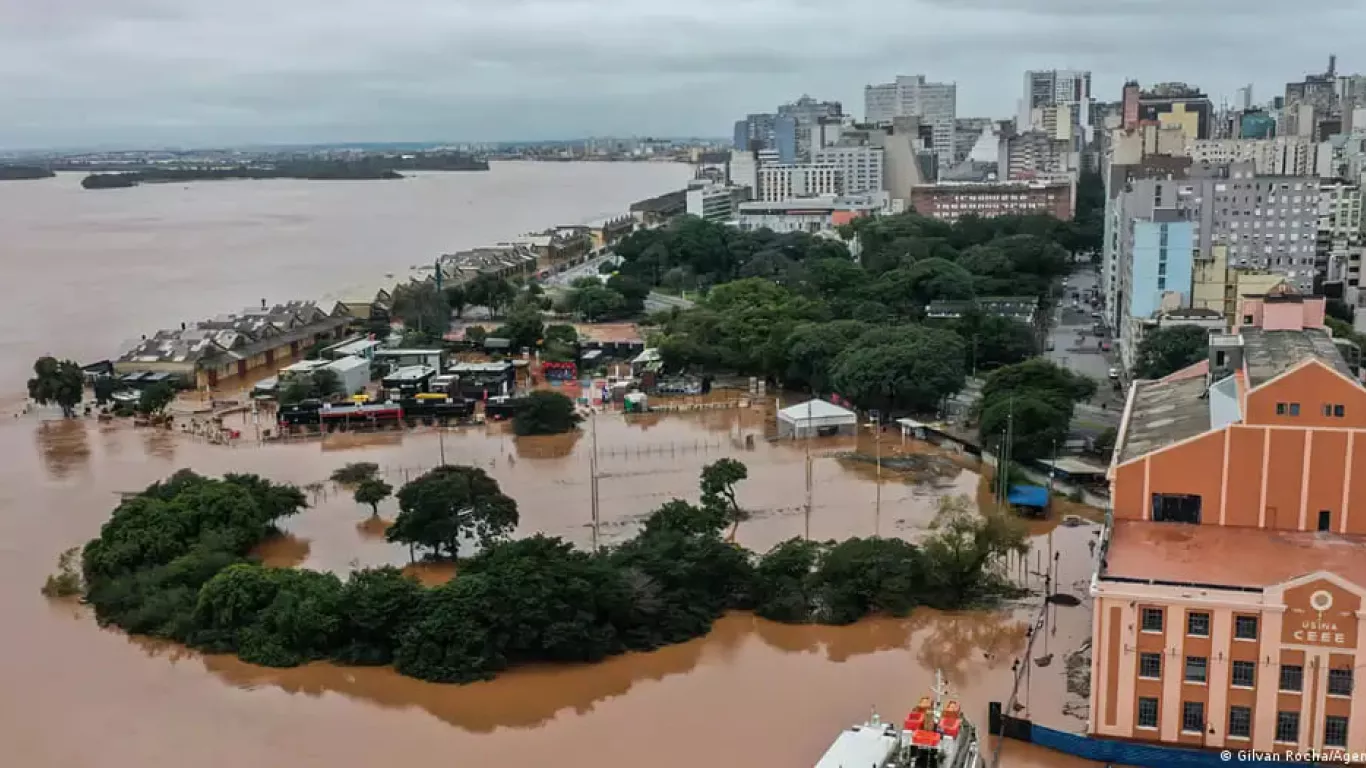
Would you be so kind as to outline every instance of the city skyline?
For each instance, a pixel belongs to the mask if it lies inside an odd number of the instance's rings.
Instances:
[[[763,111],[804,94],[844,103],[846,114],[861,114],[863,87],[909,73],[958,86],[958,116],[1009,117],[1016,113],[1022,73],[1032,69],[1090,69],[1097,100],[1117,100],[1123,80],[1192,82],[1219,104],[1250,82],[1259,101],[1284,90],[1284,82],[1324,69],[1329,52],[1337,52],[1342,73],[1366,69],[1350,30],[1366,27],[1366,6],[1337,0],[1314,10],[1320,33],[1287,37],[1281,31],[1305,16],[1298,8],[1255,9],[1222,0],[1191,9],[1164,2],[1130,1],[1099,7],[1073,0],[1034,0],[1025,7],[991,0],[924,0],[890,7],[866,0],[834,7],[802,0],[668,5],[651,0],[579,2],[407,0],[381,5],[370,0],[282,6],[257,0],[231,5],[163,0],[65,1],[55,4],[0,2],[0,102],[7,106],[0,147],[218,145],[430,140],[470,142],[554,140],[577,136],[726,135],[735,115]],[[848,32],[848,18],[877,19]]]

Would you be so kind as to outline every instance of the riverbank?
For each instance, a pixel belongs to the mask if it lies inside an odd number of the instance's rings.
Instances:
[[[624,212],[634,201],[683,186],[691,173],[689,166],[657,163],[494,163],[488,173],[411,172],[400,184],[351,184],[282,180],[267,183],[151,184],[120,194],[94,194],[81,189],[79,175],[63,173],[45,183],[0,185],[0,228],[7,236],[0,262],[10,280],[28,287],[0,307],[0,390],[10,395],[21,391],[36,358],[48,353],[89,363],[128,348],[144,334],[270,301],[315,297],[329,308],[337,299],[362,297],[406,277],[412,267],[437,255],[504,241],[553,224],[591,223]]]

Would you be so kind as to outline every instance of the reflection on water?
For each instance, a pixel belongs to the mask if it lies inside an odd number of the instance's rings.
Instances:
[[[36,593],[57,553],[94,535],[117,501],[112,492],[141,488],[186,464],[205,474],[252,472],[307,487],[310,505],[256,553],[270,564],[333,570],[410,562],[407,548],[383,541],[383,525],[397,513],[393,499],[381,506],[381,520],[326,478],[349,461],[372,461],[395,488],[438,463],[443,444],[448,461],[484,467],[520,505],[519,535],[542,531],[587,545],[591,504],[587,432],[568,439],[520,441],[503,428],[396,433],[369,447],[337,453],[322,440],[228,448],[119,425],[100,425],[92,454],[82,424],[20,424],[0,431],[0,450],[22,460],[0,465],[0,499],[17,498],[0,515],[0,542],[24,541],[0,558],[0,577],[16,631],[0,633],[0,686],[36,691],[19,705],[0,699],[0,734],[28,766],[107,764],[122,768],[176,764],[174,733],[191,734],[214,768],[248,764],[342,768],[457,753],[468,764],[496,768],[557,763],[622,768],[648,762],[654,768],[690,768],[722,762],[756,768],[812,764],[840,729],[867,716],[870,705],[891,716],[914,704],[941,667],[972,718],[985,719],[987,702],[1008,695],[1012,661],[1023,654],[1026,611],[948,614],[918,609],[907,618],[872,620],[848,627],[786,626],[743,615],[725,616],[709,636],[651,653],[623,655],[594,665],[518,669],[490,682],[460,687],[421,683],[386,669],[314,666],[274,671],[137,639],[138,654],[116,630],[99,631],[85,608],[49,604]],[[739,487],[739,503],[756,514],[740,528],[740,544],[760,552],[809,528],[814,538],[921,534],[944,494],[975,494],[980,478],[969,465],[953,462],[929,474],[883,468],[880,521],[875,511],[875,466],[835,454],[868,451],[868,438],[771,444],[763,412],[736,409],[660,417],[647,432],[617,416],[598,416],[599,492],[604,541],[633,535],[644,513],[673,497],[696,501],[700,467],[726,455],[747,463],[751,477]],[[1038,571],[1051,550],[1064,553],[1055,575],[1060,589],[1084,599],[1081,606],[1056,608],[1035,656],[1066,653],[1089,634],[1087,546],[1094,528],[1050,528],[1032,541],[1027,571]],[[1035,671],[1026,695],[1031,715],[1056,714],[1064,693],[1056,662]],[[1021,745],[1007,745],[1005,768],[1084,765]],[[451,565],[420,564],[405,569],[430,585],[452,578]],[[63,658],[59,677],[17,659]],[[805,455],[813,454],[810,517],[806,517]],[[39,483],[62,472],[82,471],[82,483]],[[93,679],[117,694],[118,706],[87,682]],[[72,759],[62,757],[71,744],[89,750]],[[683,733],[706,733],[706,739],[677,739]]]
[[[861,656],[904,650],[926,638],[961,641],[960,655],[966,658],[979,657],[988,650],[1010,647],[1017,652],[1023,647],[1023,624],[1009,616],[990,614],[966,617],[925,610],[905,619],[876,619],[845,627],[777,624],[742,613],[722,617],[708,636],[646,653],[629,653],[594,664],[530,667],[512,670],[494,680],[461,686],[436,684],[405,677],[388,668],[341,667],[324,662],[291,669],[270,669],[247,664],[232,656],[210,655],[200,657],[207,670],[241,688],[277,687],[289,693],[311,696],[336,693],[388,708],[419,707],[448,724],[480,734],[502,728],[535,728],[567,711],[584,716],[602,702],[628,693],[636,685],[690,672],[700,665],[722,668],[749,661],[748,656],[816,652],[829,662],[843,663]],[[172,645],[138,639],[137,646],[150,654],[185,653]],[[977,631],[961,632],[952,627],[971,622]],[[919,672],[932,679],[934,666],[922,667]],[[945,669],[951,685],[960,686]],[[908,693],[906,708],[913,703]]]
[[[585,435],[582,429],[556,435],[514,437],[512,441],[516,451],[516,458],[533,460],[540,459],[560,459],[570,456]]]
[[[265,566],[281,568],[291,568],[299,566],[308,560],[311,548],[310,540],[300,538],[292,534],[282,533],[270,537],[255,547],[251,554]]]
[[[66,478],[73,472],[86,466],[91,454],[87,433],[87,423],[80,419],[44,420],[33,431],[44,465],[53,479],[61,480]]]

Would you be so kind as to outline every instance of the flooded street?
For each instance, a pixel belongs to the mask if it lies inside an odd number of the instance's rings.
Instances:
[[[368,512],[325,478],[349,461],[374,461],[395,484],[437,463],[443,442],[448,462],[483,465],[520,504],[522,534],[539,530],[588,543],[588,436],[518,439],[495,428],[380,436],[228,448],[169,433],[80,421],[43,423],[23,417],[0,426],[0,451],[10,459],[0,470],[0,579],[8,625],[0,637],[0,733],[17,765],[32,766],[266,766],[363,766],[448,755],[464,764],[499,768],[542,764],[676,767],[719,765],[789,768],[812,765],[840,729],[867,716],[871,708],[896,721],[924,694],[939,667],[970,715],[984,726],[987,702],[1008,696],[1012,661],[1023,653],[1033,609],[952,615],[919,609],[906,619],[878,619],[847,627],[786,626],[739,614],[723,618],[709,636],[647,654],[627,654],[596,665],[517,669],[489,682],[460,687],[425,683],[382,669],[313,665],[289,670],[260,669],[226,657],[209,657],[99,629],[85,609],[69,603],[49,603],[37,591],[60,551],[94,536],[123,491],[136,490],[184,465],[206,474],[256,472],[302,485],[321,483],[312,508],[289,522],[288,534],[260,553],[276,564],[343,570],[355,564],[407,563],[407,550],[386,543]],[[751,469],[738,497],[756,516],[740,526],[739,542],[758,551],[805,531],[805,446],[765,442],[762,410],[722,410],[680,416],[598,417],[603,540],[627,538],[643,513],[672,497],[696,500],[699,468],[723,455],[739,458]],[[881,532],[915,538],[933,516],[940,495],[976,493],[977,474],[942,458],[923,474],[884,473],[881,516],[876,515],[872,466],[836,457],[858,447],[847,440],[813,443],[811,536],[830,539]],[[1063,552],[1059,584],[1084,600],[1088,527],[1044,527],[1031,543]],[[1055,618],[1031,653],[1035,659],[1075,648],[1089,633],[1089,611],[1083,607],[1050,609]],[[1026,700],[1034,711],[1056,713],[1064,696],[1059,657],[1036,668]],[[1087,764],[1010,742],[1001,756],[1004,766],[1079,766]],[[391,499],[380,506],[383,518],[397,514]]]

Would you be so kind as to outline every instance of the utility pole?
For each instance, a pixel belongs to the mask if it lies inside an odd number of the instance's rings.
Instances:
[[[875,483],[875,536],[880,535],[881,484],[881,462],[880,439],[880,413],[877,421],[875,421],[873,425],[875,444],[876,482]]]
[[[805,524],[804,531],[806,540],[810,541],[810,528],[812,509],[813,480],[812,473],[812,459],[810,447],[811,414],[812,410],[811,401],[808,399],[806,433],[804,438],[805,448],[805,503],[804,516]]]
[[[445,429],[444,425],[438,423],[437,427],[438,431],[439,449],[439,453],[441,466],[446,466],[446,456],[444,448],[444,433]]]
[[[590,484],[591,504],[592,548],[594,553],[599,552],[599,524],[600,520],[599,507],[596,426],[596,411],[592,411],[590,418],[591,452],[590,457]]]

